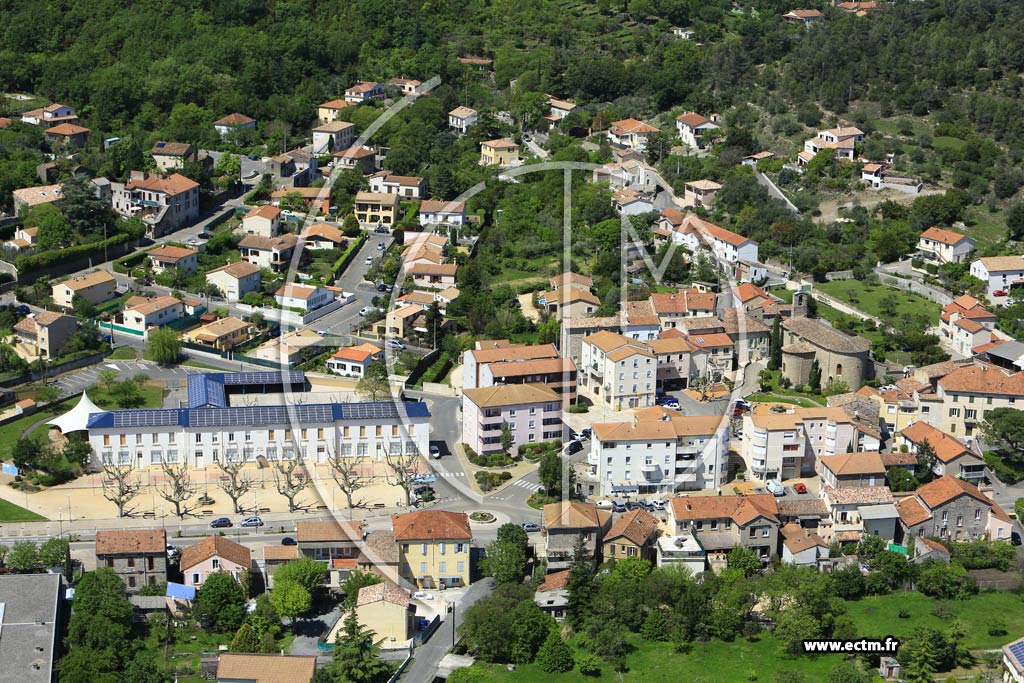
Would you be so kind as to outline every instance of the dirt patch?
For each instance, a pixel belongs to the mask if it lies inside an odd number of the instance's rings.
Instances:
[[[858,191],[840,198],[828,199],[821,202],[818,207],[820,215],[815,217],[816,222],[833,223],[838,217],[839,208],[850,208],[857,205],[865,207],[871,207],[887,200],[891,200],[900,203],[909,203],[918,197],[934,194],[942,194],[945,190],[933,188],[928,188],[917,194],[906,193],[889,189],[874,191],[866,190]]]

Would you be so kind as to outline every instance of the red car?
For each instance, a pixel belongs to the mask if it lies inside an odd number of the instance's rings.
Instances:
[[[807,488],[805,484],[801,482],[797,482],[793,487],[797,494],[803,494],[807,493]]]
[[[994,297],[995,296],[1006,296],[1008,291],[1004,290],[997,290],[993,292]]]

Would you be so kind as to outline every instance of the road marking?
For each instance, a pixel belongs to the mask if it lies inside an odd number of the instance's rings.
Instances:
[[[522,480],[519,480],[511,484],[516,487],[523,488],[533,491],[539,491],[542,487],[538,484],[536,484]]]

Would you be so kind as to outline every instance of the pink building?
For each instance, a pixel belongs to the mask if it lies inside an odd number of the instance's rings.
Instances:
[[[216,535],[212,535],[199,542],[184,549],[180,559],[180,568],[184,577],[184,583],[189,586],[200,587],[209,575],[220,572],[231,574],[237,581],[251,566],[250,548]]]
[[[463,432],[462,441],[478,453],[491,453],[501,451],[502,424],[507,423],[511,429],[512,437],[511,453],[515,453],[520,445],[563,438],[561,397],[548,387],[540,384],[519,384],[515,385],[498,385],[484,388],[466,389],[463,394]]]

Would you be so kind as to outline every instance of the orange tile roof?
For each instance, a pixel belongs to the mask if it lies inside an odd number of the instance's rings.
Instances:
[[[232,681],[250,683],[310,683],[315,673],[317,656],[280,655],[276,654],[246,654],[225,652],[220,654],[217,666],[216,677],[218,681]]]
[[[147,256],[153,257],[161,261],[170,262],[176,262],[193,255],[199,255],[197,250],[169,245],[164,245],[147,252]]]
[[[448,540],[471,540],[472,536],[467,515],[463,512],[451,512],[436,510],[425,510],[402,514],[396,514],[392,516],[392,524],[396,541]]]
[[[821,456],[820,463],[838,476],[866,474],[875,474],[884,475],[885,469],[882,459],[878,452],[860,452],[856,453],[846,453],[829,456]]]
[[[919,502],[915,496],[909,496],[898,501],[896,505],[899,516],[903,524],[908,527],[912,527],[922,523],[931,518],[931,515],[925,507]]]
[[[714,311],[717,298],[715,294],[710,292],[702,292],[693,288],[681,288],[675,292],[659,293],[652,293],[649,299],[656,313],[660,315],[674,313],[685,313],[698,310],[703,311]]]
[[[547,529],[599,529],[602,525],[602,520],[596,507],[593,503],[574,501],[565,501],[545,505],[543,509],[544,522]]]
[[[281,210],[279,208],[269,204],[255,207],[248,212],[244,217],[245,219],[258,217],[272,220],[281,214]]]
[[[962,495],[966,495],[990,507],[993,505],[993,501],[980,492],[978,488],[967,482],[948,475],[944,475],[917,489],[915,494],[929,509],[933,510]]]
[[[97,531],[95,535],[95,551],[97,555],[138,554],[145,553],[166,553],[166,534],[164,529],[143,529],[139,530]]]
[[[513,141],[508,139],[503,138],[482,142],[482,146],[494,149],[507,149],[518,148],[519,145]]]
[[[621,515],[605,535],[602,542],[609,542],[621,538],[625,538],[637,546],[642,546],[651,540],[658,530],[659,520],[644,510],[639,508]]]
[[[747,496],[736,495],[718,496],[688,496],[673,498],[671,502],[673,515],[676,521],[691,521],[730,518],[739,525],[743,526],[759,516],[764,516],[778,523],[778,507],[774,497],[770,494],[755,494]]]
[[[263,556],[265,561],[287,561],[292,559],[296,559],[299,555],[299,550],[296,545],[288,546],[283,546],[265,545],[263,548]]]
[[[560,590],[565,588],[571,570],[567,569],[566,570],[558,571],[547,574],[541,584],[537,585],[536,592]]]
[[[178,173],[174,173],[164,179],[158,176],[150,176],[144,179],[134,179],[128,182],[125,187],[130,190],[135,188],[156,192],[164,193],[170,196],[173,196],[199,187],[198,183]]]
[[[611,130],[615,135],[634,133],[641,134],[658,133],[660,129],[638,120],[634,118],[629,118],[611,123]]]
[[[249,548],[219,535],[211,535],[201,541],[182,550],[180,560],[180,567],[183,572],[201,563],[210,558],[215,557],[227,560],[234,564],[249,569],[251,562],[251,553]]]
[[[207,271],[207,275],[219,272],[223,272],[235,278],[239,278],[261,272],[260,267],[247,261],[239,261]]]
[[[90,129],[85,127],[69,123],[63,123],[50,128],[46,131],[46,135],[69,136],[84,133],[89,133]]]
[[[235,126],[244,125],[255,122],[255,120],[240,113],[235,112],[219,119],[213,123],[216,125]]]
[[[358,349],[354,347],[346,347],[337,350],[331,358],[353,362],[366,363],[376,353],[363,349]]]
[[[299,543],[336,542],[357,542],[362,540],[362,522],[358,520],[340,521],[296,522],[296,536]]]
[[[327,101],[318,105],[319,108],[330,109],[341,109],[352,105],[343,99],[336,99],[334,100]]]
[[[488,387],[464,389],[463,395],[478,407],[494,407],[522,405],[551,402],[560,402],[561,398],[554,391],[544,384],[527,383],[527,384],[496,385]]]
[[[712,333],[710,334],[705,334],[691,335],[687,338],[689,342],[700,348],[731,347],[735,344],[728,334],[720,333]]]
[[[1000,368],[992,367],[969,366],[958,368],[941,377],[937,380],[939,385],[947,393],[955,393],[959,392],[985,394],[1015,396],[1024,395],[1024,372],[1010,374]]]
[[[356,604],[357,607],[376,602],[387,602],[404,607],[408,606],[410,602],[410,593],[405,589],[393,584],[382,582],[373,585],[365,586],[359,589]]]
[[[955,245],[963,240],[968,238],[961,234],[947,230],[935,227],[930,227],[921,233],[920,238],[934,241],[949,245]]]
[[[707,117],[693,112],[687,112],[676,117],[676,120],[681,122],[690,128],[695,128],[712,122]]]

